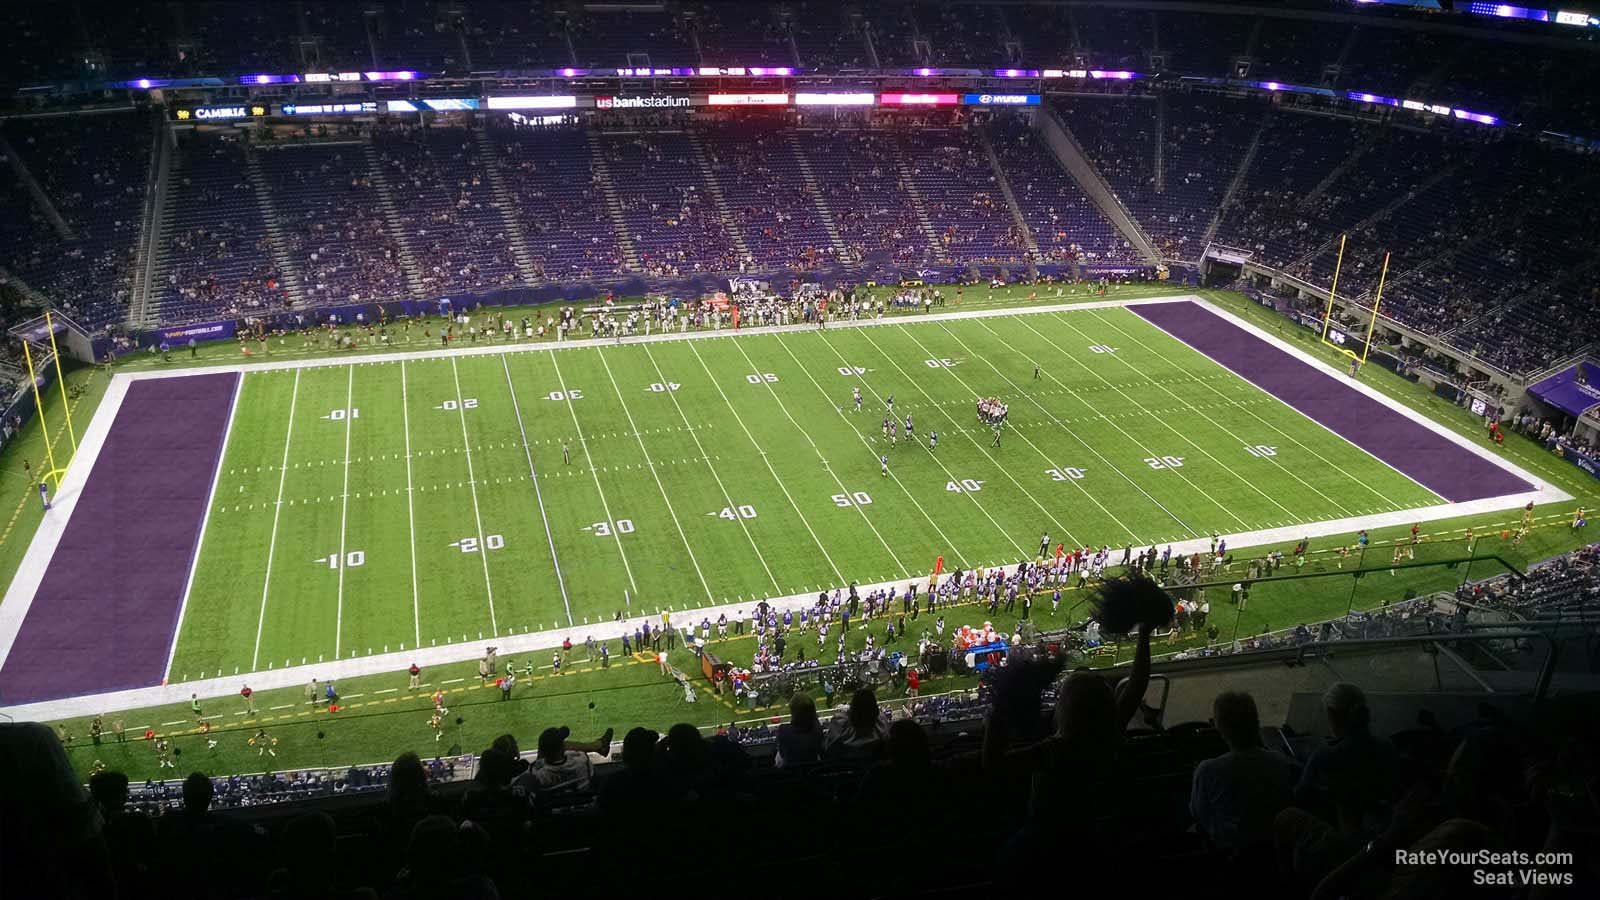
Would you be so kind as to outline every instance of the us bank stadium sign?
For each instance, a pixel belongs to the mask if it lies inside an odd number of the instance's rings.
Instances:
[[[630,97],[612,96],[596,96],[594,100],[595,108],[603,110],[620,109],[656,109],[687,108],[691,106],[691,98],[686,96],[634,96]]]

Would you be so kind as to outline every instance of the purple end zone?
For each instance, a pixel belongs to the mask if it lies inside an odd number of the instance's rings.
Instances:
[[[0,673],[0,703],[13,704],[160,684],[175,632],[193,556],[197,550],[215,469],[219,463],[238,374],[228,373],[135,381],[131,384]]]
[[[1133,312],[1453,503],[1534,490],[1531,484],[1355,389],[1343,380],[1315,368],[1191,301],[1131,305]]]

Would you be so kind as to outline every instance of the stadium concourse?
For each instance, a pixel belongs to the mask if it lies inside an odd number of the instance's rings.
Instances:
[[[0,533],[0,895],[7,897],[614,897],[629,890],[945,898],[1017,890],[1332,897],[1598,896],[1600,551],[1587,530],[1600,479],[1600,16],[1570,9],[1411,0],[629,3],[16,0],[0,33],[0,321],[0,494],[20,499]]]

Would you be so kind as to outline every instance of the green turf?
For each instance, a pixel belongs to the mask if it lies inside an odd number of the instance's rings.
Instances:
[[[1032,558],[1042,531],[1070,545],[1148,544],[1435,504],[1439,498],[1123,309],[1108,309],[661,343],[330,366],[246,374],[170,677],[178,681],[584,624],[627,611],[681,610],[926,574],[940,555],[952,569]],[[977,396],[999,396],[1010,404],[1012,421],[998,449],[973,414]],[[889,446],[880,426],[890,396],[897,415],[919,419],[917,441]],[[863,411],[851,409],[850,389],[863,389]],[[942,435],[936,452],[925,443],[930,429]]]
[[[671,660],[695,679],[700,698],[693,704],[684,702],[682,690],[648,661],[614,655],[607,670],[576,648],[563,675],[551,674],[548,651],[509,655],[520,667],[531,660],[539,670],[533,679],[523,678],[509,703],[477,679],[474,661],[431,667],[423,673],[423,689],[410,691],[403,671],[338,681],[344,707],[337,713],[307,704],[300,687],[257,692],[255,716],[247,716],[238,697],[212,698],[202,701],[202,714],[212,731],[202,734],[186,703],[107,714],[102,722],[106,737],[99,747],[90,743],[88,717],[58,723],[71,738],[68,754],[84,776],[98,761],[137,778],[174,777],[174,770],[157,770],[153,749],[140,739],[147,728],[167,737],[182,753],[177,774],[200,769],[214,774],[385,761],[408,749],[425,756],[482,750],[495,736],[508,732],[526,739],[548,725],[569,724],[584,738],[609,726],[621,732],[638,724],[663,730],[680,721],[706,727],[766,719],[784,712],[783,700],[751,710],[713,696],[698,675],[698,661],[681,646]],[[1465,566],[1404,569],[1391,576],[1381,567],[1389,548],[1371,550],[1365,564],[1381,568],[1359,580],[1350,575],[1359,560],[1328,552],[1314,552],[1305,572],[1333,573],[1324,578],[1259,582],[1246,609],[1229,606],[1223,590],[1210,594],[1219,644],[1356,610],[1375,608],[1404,595],[1451,589],[1470,573]],[[1048,631],[1083,621],[1086,593],[1068,589],[1055,615],[1046,595],[1038,598],[1032,613],[1038,628]],[[949,630],[990,620],[1003,632],[1017,628],[1021,610],[989,612],[982,604],[967,602],[941,610]],[[1479,553],[1510,551],[1518,560],[1548,553],[1544,546],[1562,536],[1556,527],[1541,529],[1520,548],[1503,547],[1495,538],[1480,541]],[[743,663],[755,653],[754,639],[748,635],[711,642],[715,654]],[[427,723],[434,689],[442,690],[451,713],[443,739],[436,742]],[[1206,643],[1205,636],[1188,633],[1155,644],[1157,658]],[[952,675],[925,681],[924,694],[971,689],[976,679]],[[260,727],[279,740],[277,757],[262,757],[246,741]],[[869,631],[882,644],[887,620],[879,619],[848,634],[848,647],[860,650]],[[1466,548],[1457,540],[1425,545],[1423,559],[1462,555]],[[1127,662],[1128,648],[1112,648],[1088,661],[1096,667]],[[913,639],[934,623],[926,614],[907,623]],[[1485,577],[1502,569],[1485,560],[1473,565],[1472,577]],[[790,639],[815,656],[815,637],[803,634]],[[111,723],[121,720],[128,742],[113,740]],[[910,649],[904,641],[891,648]]]
[[[457,744],[469,753],[487,744],[497,734],[510,731],[528,740],[538,729],[548,724],[570,724],[586,737],[586,730],[599,730],[607,725],[630,727],[638,723],[662,728],[680,720],[708,726],[737,716],[744,719],[749,714],[737,713],[723,705],[706,702],[685,706],[676,687],[665,681],[648,666],[624,668],[618,659],[618,667],[609,672],[578,672],[557,680],[545,679],[533,683],[526,692],[519,689],[518,698],[506,704],[493,699],[493,692],[472,690],[470,686],[476,680],[472,662],[442,666],[428,671],[429,681],[464,678],[449,688],[461,692],[451,696],[452,707],[464,721],[457,727],[452,718],[451,729],[442,743],[435,743],[426,727],[427,700],[425,698],[406,699],[405,678],[400,672],[341,681],[341,690],[347,695],[367,694],[352,701],[347,711],[356,715],[304,714],[298,689],[263,692],[257,698],[266,726],[281,739],[279,758],[262,758],[248,747],[244,730],[254,726],[239,724],[245,718],[235,715],[238,701],[212,700],[206,703],[206,714],[218,716],[214,722],[226,735],[213,750],[206,750],[205,740],[195,733],[186,709],[181,705],[111,713],[106,722],[120,715],[130,730],[147,725],[174,738],[175,745],[184,751],[179,772],[187,772],[197,767],[213,773],[257,771],[262,769],[386,760],[409,748],[428,756]],[[1553,507],[1543,516],[1540,526],[1519,546],[1500,538],[1500,527],[1515,518],[1515,513],[1496,513],[1440,521],[1424,527],[1430,537],[1425,552],[1431,558],[1458,546],[1464,528],[1472,526],[1480,537],[1478,552],[1502,554],[1521,566],[1572,548],[1585,542],[1585,535],[1575,534],[1564,526],[1564,515],[1570,513],[1570,507],[1581,504],[1593,508],[1600,502],[1598,482],[1540,448],[1537,444],[1517,435],[1508,436],[1505,447],[1498,452],[1577,496],[1572,503]],[[1220,640],[1229,640],[1233,632],[1243,636],[1259,632],[1265,626],[1273,629],[1292,627],[1297,622],[1341,616],[1349,607],[1366,608],[1400,597],[1407,591],[1439,590],[1468,575],[1482,578],[1495,572],[1499,567],[1489,563],[1478,563],[1470,568],[1459,566],[1449,570],[1428,570],[1427,573],[1402,571],[1390,577],[1383,571],[1360,581],[1301,582],[1291,591],[1288,584],[1258,595],[1261,601],[1240,612],[1230,627],[1225,617],[1213,614],[1223,630]],[[36,467],[41,454],[37,420],[28,422],[21,437],[7,446],[0,475],[0,490],[17,501],[17,512],[0,541],[0,571],[9,579],[39,519],[33,499],[33,485],[21,475],[21,458],[31,459]],[[1474,440],[1483,440],[1481,420],[1433,394],[1428,389],[1383,370],[1369,366],[1362,380],[1372,386],[1429,415],[1432,419]],[[76,739],[68,749],[80,771],[86,772],[97,758],[138,778],[158,777],[149,746],[136,740],[118,748],[107,745],[93,749],[85,739],[88,720],[74,720],[65,724]],[[1200,291],[1210,301],[1274,333],[1310,354],[1341,366],[1344,359],[1331,349],[1316,344],[1315,335],[1234,294],[1214,291]],[[246,634],[253,643],[261,597],[267,543],[270,537],[270,522],[252,539],[258,541],[258,555],[252,561],[241,563],[237,577],[246,583],[253,579],[253,588],[241,588],[228,605],[237,605],[240,609],[215,617],[218,623],[240,619],[229,627]],[[593,520],[624,517],[614,510],[626,503],[650,501],[652,497],[660,498],[653,480],[649,479],[647,471],[636,470],[632,474],[646,477],[627,481],[627,489],[606,489],[607,502],[614,508],[611,516],[595,514]],[[80,429],[88,420],[103,390],[106,376],[100,371],[68,373],[72,383],[89,387],[73,413]],[[997,306],[1021,304],[1033,289],[1024,287],[993,292],[971,291],[965,301],[969,308],[980,303]],[[282,398],[274,433],[266,440],[279,442],[273,447],[257,450],[264,467],[278,465],[282,452],[285,425],[288,423],[287,398]],[[563,554],[563,570],[569,570],[575,583],[598,575],[613,577],[619,563],[605,557],[599,564],[568,562]],[[993,529],[981,515],[969,513],[964,521],[979,523],[956,531],[956,525],[947,526],[947,536],[963,547],[985,529]],[[229,343],[202,348],[198,364],[231,363],[240,360],[237,349]],[[809,427],[817,419],[831,417],[838,422],[839,414],[829,411],[847,398],[848,388],[830,395],[825,403],[820,397],[815,401],[827,416],[808,417],[796,412],[795,418]],[[404,626],[401,631],[411,628],[409,567],[403,572],[399,597],[393,606],[404,609]],[[521,407],[530,438],[537,440],[535,429],[556,428],[548,410],[538,420],[527,405]],[[1132,393],[1153,410],[1183,406],[1158,390],[1151,394]],[[295,339],[290,338],[284,349],[273,349],[273,358],[327,356],[327,349],[307,348],[305,351],[289,346]],[[45,397],[48,419],[59,448],[65,443],[58,430],[61,422],[59,402]],[[803,459],[812,449],[803,438],[777,442],[785,444],[777,453]],[[142,355],[118,364],[117,369],[162,369],[167,363]],[[780,429],[770,433],[756,428],[752,420],[752,431],[763,446],[783,435],[796,432],[779,413],[777,421],[790,431]],[[1078,446],[1071,437],[1054,430],[1051,445],[1039,440],[1041,446],[1049,446],[1049,454],[1063,453],[1065,448]],[[635,570],[648,595],[656,596],[655,588],[665,572]],[[709,570],[754,565],[744,557],[729,560],[711,555]],[[951,623],[976,622],[989,617],[983,610],[964,610],[950,618]],[[1375,541],[1402,539],[1406,528],[1376,529],[1371,533]],[[1012,399],[1013,416],[1020,422],[1030,409],[1032,415],[1043,418],[1037,407]],[[723,648],[731,658],[745,659],[753,649],[748,641]],[[1195,383],[1180,394],[1199,405],[1196,398],[1210,395],[1210,392]],[[328,409],[342,401],[346,385],[335,378]],[[1005,451],[1009,456],[1027,447],[1015,435],[1007,434]],[[251,490],[276,492],[276,472],[269,478],[264,470],[263,480]],[[560,608],[558,592],[546,582],[543,592],[548,607]],[[981,363],[963,363],[955,371],[967,379],[982,369]],[[661,473],[668,492],[677,497],[671,467],[662,466]],[[895,456],[895,473],[906,479],[909,455]],[[844,432],[843,444],[860,447],[860,454],[869,452],[850,430]],[[910,523],[931,531],[914,506],[910,506]],[[1125,296],[1145,296],[1157,292],[1145,285],[1123,292]],[[942,500],[958,500],[971,505],[973,497],[932,492]],[[965,682],[947,680],[930,686],[937,691],[965,685]],[[586,414],[579,401],[566,412],[568,428],[575,410],[581,418]],[[686,554],[681,550],[668,565],[687,568]],[[229,455],[238,453],[245,442],[237,431]],[[1065,507],[1064,516],[1077,514],[1079,506],[1093,507],[1087,501]],[[879,491],[870,490],[876,504],[865,511],[878,513],[876,506],[885,502]],[[342,459],[342,436],[327,459]],[[187,356],[175,356],[171,367],[193,365]],[[372,372],[383,367],[356,367],[354,377],[361,380],[363,371]],[[1018,540],[1036,546],[1037,534],[1024,534]],[[1176,650],[1186,646],[1183,642],[1157,648],[1158,652]],[[1326,545],[1348,542],[1352,537],[1326,538]],[[431,499],[444,506],[448,492],[441,491]],[[644,528],[638,528],[629,540],[645,540]],[[966,400],[955,408],[963,416],[970,415]],[[1002,614],[993,618],[1003,628],[1011,621]],[[933,413],[916,412],[920,427],[926,427],[925,416]],[[727,342],[700,343],[701,351]],[[602,442],[585,427],[585,435],[595,438],[597,453]],[[557,476],[546,483],[565,481],[576,476]],[[1026,376],[1031,378],[1031,369],[1013,379],[1021,383]],[[689,659],[680,655],[678,664],[688,669]],[[913,401],[897,393],[897,405]],[[818,444],[832,451],[840,442]],[[682,541],[670,532],[666,546],[673,546],[672,540]],[[563,374],[567,374],[566,356],[560,357]],[[737,402],[743,399],[729,388],[729,396]],[[397,349],[421,349],[420,342]],[[743,437],[735,422],[732,437]],[[829,369],[819,360],[816,363],[825,375]],[[1107,664],[1115,659],[1107,656],[1096,661]],[[352,492],[358,476],[352,467]],[[1074,417],[1058,413],[1070,425]],[[600,506],[598,495],[593,495],[590,503]],[[576,592],[585,589],[578,583],[570,587]],[[453,440],[460,442],[459,422]],[[431,577],[419,569],[419,580]],[[628,545],[630,558],[636,553],[632,544]],[[602,473],[602,480],[620,473]],[[1264,548],[1250,548],[1250,553],[1261,553]],[[596,551],[604,549],[605,541],[600,540]],[[369,345],[361,348],[362,353],[375,349]],[[280,552],[285,538],[279,531]],[[229,576],[217,572],[225,584]],[[1115,416],[1116,409],[1101,410]],[[870,480],[879,478],[874,468]],[[538,527],[538,537],[543,537],[542,525]],[[1091,401],[1105,407],[1105,400]],[[453,382],[443,388],[454,391]],[[1066,299],[1089,299],[1083,295]],[[611,552],[615,554],[615,540],[612,540]],[[1221,610],[1213,597],[1214,610]],[[1121,514],[1118,505],[1109,507]],[[1064,487],[1076,494],[1071,484]],[[605,383],[599,396],[605,397]],[[326,556],[327,550],[312,556]],[[481,561],[477,577],[482,578]],[[1327,518],[1325,511],[1315,517]],[[402,553],[407,549],[402,537]],[[648,442],[655,439],[649,435],[644,438]],[[309,477],[310,469],[300,474]],[[1103,315],[1099,313],[1081,313],[1085,315]],[[412,364],[407,365],[409,379]],[[1319,443],[1317,449],[1327,455]],[[558,551],[566,554],[558,542]],[[639,400],[647,399],[642,391]],[[783,466],[791,461],[782,458]],[[760,467],[759,458],[752,463]],[[331,533],[337,539],[337,528]],[[1070,363],[1060,363],[1070,369]]]

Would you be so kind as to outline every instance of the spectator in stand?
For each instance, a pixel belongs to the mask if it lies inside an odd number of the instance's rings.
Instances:
[[[588,790],[593,774],[593,765],[589,757],[590,752],[606,758],[610,753],[613,730],[608,728],[599,739],[589,744],[569,743],[570,729],[563,726],[558,728],[547,728],[541,734],[538,744],[538,754],[526,773],[518,779],[518,786],[530,797],[583,792]]]
[[[391,766],[388,792],[382,815],[385,820],[384,829],[389,837],[391,846],[400,846],[409,836],[414,825],[428,815],[441,811],[440,801],[428,785],[427,774],[419,757],[412,751],[399,756]]]
[[[476,836],[468,825],[459,826],[447,816],[433,815],[419,821],[411,833],[404,868],[396,875],[397,887],[387,895],[393,900],[437,900],[444,897],[453,900],[498,900],[500,895],[492,881],[484,875],[473,862],[482,856],[473,852],[473,846],[467,835]]]
[[[855,692],[845,713],[834,717],[827,743],[825,754],[830,761],[859,761],[876,759],[882,756],[887,735],[874,691],[869,688],[861,688]]]
[[[66,750],[47,726],[37,723],[0,724],[0,770],[6,774],[5,790],[0,791],[0,872],[6,876],[3,892],[6,897],[115,897],[116,889],[95,804],[83,790],[68,759]]]
[[[944,792],[934,784],[934,770],[927,732],[913,719],[900,719],[888,728],[886,744],[887,765],[875,767],[864,778],[860,790],[863,808],[878,809],[917,810],[912,821],[924,821],[936,805],[943,803]]]
[[[806,694],[796,694],[790,701],[790,722],[780,725],[777,732],[777,750],[775,761],[777,768],[808,765],[820,761],[825,740],[825,735],[818,717],[814,701]]]
[[[1258,712],[1253,698],[1245,692],[1220,693],[1213,703],[1213,722],[1230,749],[1226,754],[1201,762],[1194,770],[1189,810],[1198,826],[1216,848],[1237,852],[1270,845],[1273,819],[1291,803],[1293,782],[1290,760],[1262,745]]]
[[[1107,879],[1118,863],[1128,860],[1126,848],[1094,828],[1092,818],[1060,814],[1063,809],[1108,809],[1118,802],[1120,787],[1138,777],[1136,766],[1122,754],[1125,728],[1141,706],[1150,675],[1150,638],[1152,630],[1172,622],[1172,598],[1148,580],[1136,579],[1103,585],[1096,615],[1109,633],[1138,632],[1132,670],[1118,691],[1108,679],[1087,669],[1076,670],[1059,683],[1054,711],[1054,733],[1030,745],[1013,749],[1014,739],[1029,740],[1035,732],[1042,691],[1054,681],[1060,663],[1030,662],[1006,667],[998,676],[982,749],[983,768],[996,776],[1027,775],[1032,780],[1024,823],[1003,855],[1005,864],[1036,858],[1037,852],[1071,843],[1086,857],[1098,860],[1090,875]]]
[[[657,762],[656,751],[660,736],[651,729],[637,727],[628,732],[622,743],[622,769],[604,781],[599,798],[600,809],[607,814],[615,816],[619,822],[642,816],[648,812],[652,789],[656,781]]]
[[[180,812],[162,816],[158,822],[159,841],[163,856],[162,883],[177,895],[204,896],[211,890],[211,886],[227,880],[246,867],[254,852],[258,849],[256,836],[244,825],[209,811],[215,792],[211,780],[201,772],[194,772],[184,780],[182,788],[183,807]]]
[[[1294,794],[1296,806],[1284,811],[1275,822],[1276,842],[1295,873],[1306,878],[1319,877],[1388,827],[1397,788],[1398,755],[1392,743],[1371,733],[1371,714],[1364,692],[1354,684],[1339,681],[1325,691],[1323,701],[1331,739],[1311,753]]]
[[[1317,884],[1314,897],[1365,896],[1406,897],[1456,897],[1484,891],[1484,885],[1475,882],[1473,866],[1398,863],[1397,850],[1471,853],[1527,846],[1527,834],[1544,835],[1543,851],[1562,846],[1561,826],[1553,821],[1550,829],[1528,827],[1544,817],[1543,809],[1528,800],[1541,792],[1530,776],[1513,741],[1502,728],[1467,736],[1451,755],[1441,784],[1429,778],[1418,781],[1398,803],[1388,825]],[[1553,896],[1562,896],[1568,889],[1554,890]]]
[[[680,723],[669,729],[662,748],[663,773],[667,780],[664,793],[666,799],[681,798],[695,800],[706,790],[709,773],[709,749],[703,737],[695,726],[685,723]]]
[[[281,843],[283,866],[272,873],[269,880],[272,886],[269,896],[305,900],[377,900],[377,894],[369,886],[345,890],[335,886],[336,877],[344,868],[331,863],[331,853],[337,845],[338,834],[334,820],[327,812],[316,810],[298,815],[288,822],[283,830]]]
[[[513,845],[527,816],[527,796],[519,790],[513,790],[512,781],[518,775],[517,759],[502,746],[490,746],[479,756],[477,771],[472,782],[461,796],[459,815],[461,819],[476,823],[487,832],[496,845],[509,850]]]
[[[129,781],[121,772],[100,771],[89,778],[89,790],[103,821],[103,833],[118,886],[126,893],[138,894],[154,891],[154,875],[152,863],[157,855],[156,833],[153,821],[141,812],[127,809]]]

